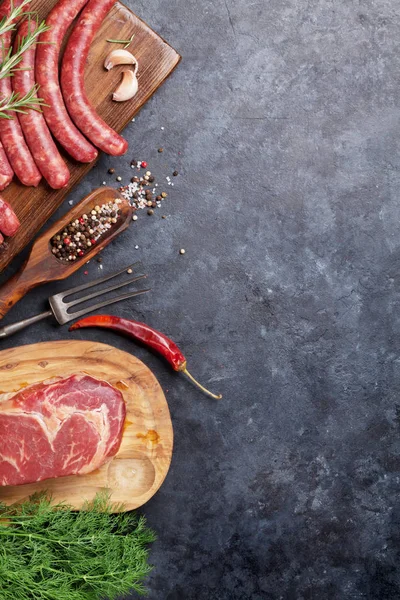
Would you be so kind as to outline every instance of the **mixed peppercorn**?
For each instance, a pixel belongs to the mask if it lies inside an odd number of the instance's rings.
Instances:
[[[150,216],[154,214],[154,209],[161,206],[161,201],[167,197],[167,192],[158,193],[157,189],[158,185],[155,181],[155,178],[150,171],[146,171],[143,176],[133,176],[129,184],[125,186],[121,186],[119,190],[124,198],[128,200],[135,209],[147,209],[147,214]],[[145,161],[139,161],[133,160],[131,163],[131,167],[138,170],[147,168],[149,164]],[[118,177],[116,181],[120,181]]]
[[[59,260],[70,262],[74,261],[82,257],[95,245],[96,245],[102,236],[117,223],[118,219],[121,215],[121,209],[119,208],[120,200],[114,199],[100,206],[96,206],[89,214],[85,214],[73,221],[51,239],[52,252]]]

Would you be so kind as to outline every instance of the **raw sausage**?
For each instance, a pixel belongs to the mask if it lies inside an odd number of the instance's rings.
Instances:
[[[61,85],[65,103],[73,121],[86,137],[95,145],[106,153],[117,156],[124,155],[128,148],[128,142],[119,135],[100,118],[87,96],[85,89],[84,78],[86,63],[93,38],[116,0],[90,0],[80,17],[69,39],[62,63],[61,76]]]
[[[37,186],[41,179],[41,175],[35,163],[24,138],[19,122],[17,118],[13,118],[12,120],[0,119],[0,138],[9,161],[15,173],[22,183],[27,186]],[[0,78],[0,99],[9,98],[12,93],[11,77]],[[0,63],[4,59],[11,45],[11,31],[2,34],[0,49]],[[0,11],[0,18],[10,14],[11,6],[11,2],[15,6],[21,3],[21,0],[7,0],[1,4]]]
[[[4,190],[11,182],[13,177],[14,173],[6,155],[3,146],[0,141],[0,191]]]
[[[9,204],[4,199],[0,197],[0,232],[6,236],[13,236],[21,225],[15,213]]]
[[[61,189],[68,184],[70,177],[69,169],[62,158],[54,142],[42,113],[30,109],[26,114],[19,114],[18,116],[27,144],[40,171],[50,186],[54,189]],[[35,84],[34,70],[35,64],[36,47],[33,46],[24,52],[22,60],[12,79],[13,90],[22,96],[29,92]],[[33,33],[37,27],[37,23],[33,20],[26,20],[19,28],[14,47],[16,48],[21,38],[25,37],[29,32]]]
[[[49,14],[45,23],[50,26],[49,30],[43,33],[40,37],[36,55],[36,80],[40,87],[40,95],[45,101],[48,106],[42,109],[47,123],[54,136],[72,157],[79,162],[88,163],[96,159],[98,152],[78,130],[73,123],[66,110],[60,87],[58,72],[61,45],[66,35],[68,28],[88,0],[60,0]]]

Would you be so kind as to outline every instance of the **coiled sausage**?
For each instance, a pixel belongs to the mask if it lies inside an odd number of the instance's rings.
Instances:
[[[106,153],[117,156],[125,154],[128,148],[128,142],[118,134],[101,119],[86,95],[84,80],[85,67],[91,44],[96,33],[116,0],[90,0],[80,17],[69,39],[62,63],[61,76],[61,85],[65,103],[73,121],[86,137],[95,145]]]
[[[0,119],[0,138],[9,161],[15,173],[22,183],[27,186],[37,186],[41,179],[41,175],[35,163],[24,138],[19,122],[17,118],[9,119]],[[10,98],[12,92],[11,77],[5,77],[0,80],[0,99]],[[11,45],[11,31],[2,34],[2,43],[0,46],[0,62],[3,61]],[[21,0],[5,0],[0,7],[0,18],[10,15],[11,7],[11,3],[15,6],[21,3]]]
[[[60,49],[68,28],[88,0],[60,0],[49,14],[45,22],[51,28],[40,36],[40,43],[37,49],[36,58],[36,80],[40,87],[40,95],[49,107],[43,107],[43,113],[50,130],[54,136],[71,156],[79,162],[88,163],[93,161],[99,153],[78,130],[73,123],[67,112],[61,92],[58,73]]]
[[[13,177],[14,173],[11,166],[9,162],[3,146],[0,141],[0,191],[4,190],[11,182]]]
[[[6,236],[13,236],[21,225],[18,218],[9,203],[0,197],[0,232]]]
[[[40,171],[50,186],[54,189],[61,189],[68,184],[70,177],[69,169],[62,158],[54,142],[42,113],[35,110],[30,110],[25,114],[19,114],[18,116],[27,144]],[[35,76],[34,72],[35,64],[36,46],[33,46],[24,52],[22,60],[12,79],[13,90],[22,96],[28,93],[35,84]],[[15,42],[14,48],[16,48],[22,38],[37,29],[37,22],[33,20],[26,20],[19,28]]]

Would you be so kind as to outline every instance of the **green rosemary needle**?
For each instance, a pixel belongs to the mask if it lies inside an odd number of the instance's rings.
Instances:
[[[26,114],[29,109],[41,112],[41,106],[45,105],[43,99],[37,97],[39,86],[35,85],[26,95],[22,96],[18,93],[12,92],[11,96],[0,101],[0,118],[11,120],[15,117],[11,113],[19,113]]]
[[[110,43],[113,43],[124,44],[124,49],[128,47],[132,42],[135,36],[135,34],[133,34],[129,40],[108,39],[106,41]]]
[[[0,35],[6,33],[15,29],[15,21],[20,17],[28,13],[24,13],[24,8],[31,3],[32,0],[23,0],[19,7],[14,7],[11,1],[11,10],[9,16],[4,16],[0,21]]]
[[[13,72],[21,61],[24,53],[36,43],[38,38],[41,34],[49,29],[44,20],[42,21],[34,32],[30,32],[19,40],[18,45],[15,51],[11,46],[3,59],[3,60],[0,66],[0,79],[7,77],[12,76]],[[4,50],[2,54],[4,55]]]

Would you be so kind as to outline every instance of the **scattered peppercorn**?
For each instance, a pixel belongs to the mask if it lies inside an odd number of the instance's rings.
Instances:
[[[161,194],[162,198],[165,198],[169,195],[165,192],[162,192]]]
[[[186,249],[181,249],[180,252],[181,255],[184,255],[186,251],[184,250]]]
[[[167,218],[166,215],[162,215],[162,219],[166,219]]]
[[[119,182],[123,181],[122,180],[122,177],[121,176],[117,176],[116,180]]]
[[[174,175],[175,177],[179,175],[178,171],[175,170],[173,173],[173,177]]]
[[[109,168],[108,171],[109,174],[113,174],[115,173],[115,169],[113,168]]]
[[[159,153],[162,153],[163,152],[163,148],[161,146],[158,150]]]
[[[147,168],[148,164],[146,161],[142,161],[141,163],[141,167],[143,168]]]
[[[154,214],[154,210],[153,209],[149,209],[147,212],[148,215],[151,216]]]

